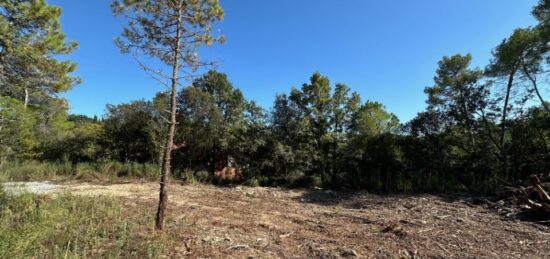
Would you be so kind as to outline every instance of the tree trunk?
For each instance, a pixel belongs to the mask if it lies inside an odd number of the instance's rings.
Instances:
[[[180,8],[178,11],[178,23],[176,35],[173,62],[171,84],[171,96],[170,119],[163,161],[162,166],[160,183],[159,200],[156,217],[156,224],[155,226],[157,230],[163,230],[168,198],[168,194],[167,187],[170,181],[172,152],[174,149],[174,139],[176,123],[176,110],[177,104],[176,102],[178,78],[179,66],[179,59],[181,39],[181,28],[180,28],[182,12]]]
[[[24,90],[24,107],[26,108],[28,106],[29,98],[29,91],[27,87],[25,87]]]
[[[532,84],[537,96],[541,102],[542,105],[545,110],[550,113],[550,108],[542,96],[538,88],[538,86],[537,81],[535,76],[531,75],[528,70],[524,62],[522,60],[523,71],[524,73]]]
[[[504,176],[507,176],[508,166],[507,156],[506,151],[504,147],[504,142],[506,126],[507,112],[509,101],[511,91],[513,84],[514,78],[516,71],[514,67],[509,76],[509,77],[507,85],[506,92],[502,114],[501,122],[501,126],[499,140],[500,149],[501,153],[502,167],[502,172]]]
[[[546,111],[550,113],[550,107],[548,107],[548,105],[540,93],[536,83],[534,83],[534,88],[537,95],[542,104],[542,105]]]

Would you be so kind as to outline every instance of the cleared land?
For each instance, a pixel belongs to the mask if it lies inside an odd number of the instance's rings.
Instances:
[[[228,188],[200,185],[183,185],[173,184],[170,188],[170,203],[166,237],[168,242],[165,253],[168,257],[263,258],[283,257],[290,258],[316,257],[321,258],[348,257],[369,258],[423,258],[448,257],[461,258],[474,257],[497,258],[550,258],[550,227],[537,223],[518,220],[513,213],[504,213],[485,203],[473,205],[477,199],[453,199],[429,195],[413,196],[382,196],[365,193],[341,193],[319,190],[289,190],[274,188],[260,188],[240,187]],[[139,182],[109,185],[73,182],[61,184],[60,188],[75,194],[87,196],[111,196],[121,198],[124,213],[139,214],[149,210],[151,226],[144,226],[143,235],[152,234],[153,214],[156,208],[157,183]]]

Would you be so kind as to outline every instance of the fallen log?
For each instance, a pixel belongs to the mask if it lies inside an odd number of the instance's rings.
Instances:
[[[538,203],[533,201],[529,199],[526,199],[527,206],[528,206],[535,212],[539,214],[544,215],[550,216],[550,204]]]

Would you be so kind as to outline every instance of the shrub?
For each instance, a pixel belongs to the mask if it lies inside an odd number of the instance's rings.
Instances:
[[[184,182],[191,184],[195,184],[197,183],[197,179],[196,178],[193,170],[189,169],[185,169],[181,175],[180,177],[181,177]]]
[[[211,178],[212,178],[210,173],[209,172],[204,170],[200,170],[195,173],[195,177],[198,182],[202,183],[206,183],[211,182]]]
[[[259,187],[260,185],[260,181],[256,178],[250,178],[246,183],[248,186],[253,187]]]

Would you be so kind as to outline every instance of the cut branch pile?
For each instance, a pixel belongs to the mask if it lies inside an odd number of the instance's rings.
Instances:
[[[536,221],[542,219],[546,220],[550,219],[550,175],[543,176],[531,175],[529,179],[523,186],[515,187],[506,187],[497,195],[499,201],[495,202],[489,202],[488,206],[495,209],[509,217],[517,216],[521,213],[528,213],[523,216],[528,216],[527,214],[536,217]]]
[[[529,189],[522,187],[521,188],[522,193],[523,191],[525,203],[529,209],[538,214],[545,217],[550,218],[550,196],[544,187],[545,187],[538,177],[535,175],[531,175],[530,180],[532,185]]]

